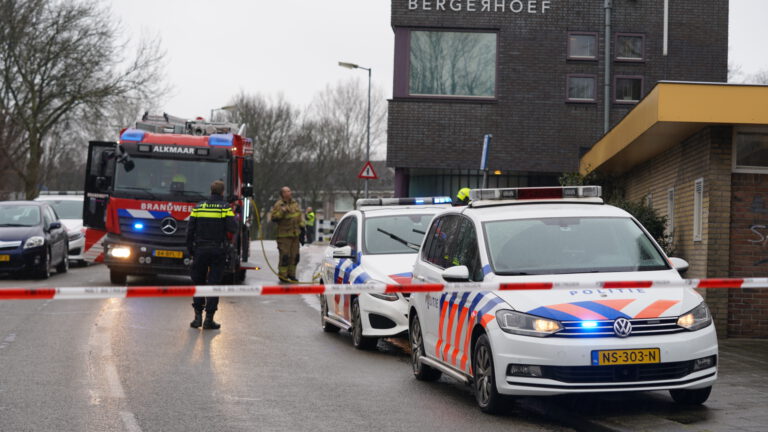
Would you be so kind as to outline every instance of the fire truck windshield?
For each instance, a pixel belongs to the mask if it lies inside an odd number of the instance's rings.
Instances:
[[[118,164],[114,189],[115,195],[124,197],[158,199],[173,199],[179,201],[198,201],[210,197],[210,186],[213,181],[222,180],[227,185],[228,163],[223,161],[178,160],[138,157],[132,157],[133,167],[129,167],[123,164]]]

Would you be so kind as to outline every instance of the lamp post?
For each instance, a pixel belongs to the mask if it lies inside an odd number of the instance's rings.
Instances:
[[[339,62],[338,65],[348,69],[361,69],[368,72],[368,98],[367,121],[367,131],[366,154],[366,162],[370,162],[370,133],[371,111],[371,88],[372,68],[368,68],[362,67],[356,64],[345,62]],[[369,198],[369,179],[365,178],[365,198]]]
[[[210,121],[213,122],[214,120],[213,116],[216,111],[231,111],[237,108],[238,107],[234,105],[230,105],[228,106],[224,106],[219,108],[215,108],[211,109],[210,116]]]

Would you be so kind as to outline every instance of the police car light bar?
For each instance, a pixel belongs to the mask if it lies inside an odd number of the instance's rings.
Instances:
[[[417,198],[377,198],[359,199],[356,203],[356,208],[367,207],[392,206],[426,205],[435,205],[452,204],[452,201],[450,197],[421,197]]]
[[[585,198],[602,198],[602,188],[599,186],[567,186],[565,187],[516,188],[490,189],[479,189],[471,190],[470,195],[471,201],[542,200]]]

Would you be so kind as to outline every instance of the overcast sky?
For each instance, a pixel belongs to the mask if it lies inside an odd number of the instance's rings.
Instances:
[[[391,97],[394,37],[390,24],[390,0],[111,0],[114,14],[119,18],[131,39],[159,36],[167,53],[167,77],[174,89],[164,106],[168,113],[183,117],[208,116],[211,109],[227,104],[233,95],[241,91],[274,95],[281,93],[290,101],[300,105],[308,104],[314,94],[328,85],[355,75],[365,79],[364,71],[343,69],[336,65],[341,60],[373,68],[373,84],[382,88],[386,97]],[[768,16],[768,0],[731,0],[730,42],[732,61],[742,67],[744,73],[753,73],[760,69],[768,69],[768,27],[765,23]]]

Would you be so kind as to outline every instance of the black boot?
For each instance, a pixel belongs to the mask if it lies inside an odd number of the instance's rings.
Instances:
[[[195,310],[195,316],[194,320],[190,323],[190,327],[194,328],[198,328],[202,326],[203,324],[202,311]]]
[[[220,324],[215,322],[213,319],[215,312],[208,312],[207,311],[205,320],[203,323],[203,328],[206,329],[213,329],[215,330],[220,329],[221,325]]]

